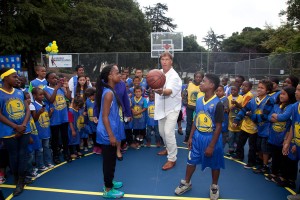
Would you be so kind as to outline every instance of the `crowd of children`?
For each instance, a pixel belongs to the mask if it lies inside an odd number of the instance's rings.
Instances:
[[[1,69],[0,74],[3,85],[0,89],[0,126],[3,130],[0,134],[0,183],[5,182],[5,168],[9,166],[14,178],[16,188],[13,193],[16,197],[22,192],[25,184],[40,176],[39,172],[49,169],[62,162],[62,158],[68,162],[81,157],[93,146],[93,153],[103,154],[104,190],[104,196],[108,198],[119,198],[125,194],[117,189],[122,187],[122,182],[113,181],[116,159],[122,160],[122,154],[118,151],[125,151],[129,146],[137,150],[143,146],[151,147],[152,141],[152,136],[157,147],[162,146],[162,140],[159,134],[158,123],[154,118],[155,103],[154,92],[148,87],[141,70],[137,69],[134,79],[129,78],[128,69],[123,70],[121,77],[115,65],[105,68],[101,73],[97,82],[97,90],[88,82],[89,78],[85,76],[83,66],[75,68],[82,73],[72,78],[72,89],[66,78],[60,78],[53,72],[47,72],[45,67],[41,66],[36,67],[37,78],[30,82],[29,88],[25,88],[26,79],[19,77],[14,69]],[[229,86],[227,78],[222,79],[222,86],[218,77],[210,74],[204,75],[197,71],[194,82],[190,83],[187,90],[191,92],[187,109],[189,126],[184,141],[190,149],[185,179],[181,180],[180,184],[175,191],[178,196],[191,189],[191,178],[197,164],[202,164],[202,169],[208,167],[212,169],[212,184],[210,188],[210,195],[212,199],[217,199],[219,195],[218,179],[220,174],[220,168],[224,168],[223,150],[228,143],[227,156],[240,161],[244,160],[244,147],[248,139],[249,146],[248,161],[244,168],[253,169],[254,173],[267,174],[265,179],[284,187],[296,188],[297,162],[300,158],[299,108],[300,92],[299,80],[292,75],[287,78],[281,90],[278,89],[279,80],[275,77],[268,80],[263,79],[259,82],[254,96],[252,92],[252,83],[239,76]],[[130,114],[124,114],[124,105],[118,94],[114,89],[122,79],[126,85],[126,98],[130,105],[129,110]],[[103,116],[102,121],[96,118]]]

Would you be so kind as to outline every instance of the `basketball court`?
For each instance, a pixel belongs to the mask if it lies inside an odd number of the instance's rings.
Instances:
[[[202,172],[199,167],[194,174],[192,180],[193,188],[189,191],[181,196],[177,196],[173,193],[180,180],[185,174],[186,160],[188,151],[183,143],[184,136],[176,134],[178,145],[178,159],[175,167],[167,172],[161,169],[167,158],[155,154],[163,148],[158,148],[154,145],[149,148],[143,146],[140,150],[128,149],[124,156],[123,161],[117,161],[115,180],[122,181],[124,185],[121,190],[125,192],[124,199],[191,199],[197,200],[208,199],[209,195],[209,186],[211,183],[211,174],[209,168]],[[19,196],[12,199],[19,200],[51,200],[55,199],[60,200],[94,200],[102,199],[103,184],[102,163],[102,156],[89,153],[85,156],[70,163],[63,163],[50,170],[45,172],[31,184],[25,187],[24,192]],[[286,196],[295,193],[290,188],[282,188],[271,182],[266,181],[263,175],[254,174],[251,170],[247,170],[243,168],[243,163],[234,161],[227,158],[225,160],[225,170],[221,170],[221,174],[219,182],[220,190],[220,199],[270,200],[279,199],[286,199]],[[11,199],[14,186],[12,183],[12,177],[10,176],[6,183],[0,186],[7,200]]]

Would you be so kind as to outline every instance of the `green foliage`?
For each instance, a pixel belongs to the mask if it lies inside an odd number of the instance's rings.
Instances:
[[[200,46],[197,42],[197,37],[194,35],[191,35],[183,37],[183,51],[186,52],[202,52],[206,51],[204,47]]]
[[[168,6],[165,4],[158,3],[152,7],[151,6],[145,7],[145,14],[146,18],[149,22],[150,23],[152,28],[152,32],[172,32],[178,26],[175,24],[173,24],[173,19],[165,16],[165,12],[169,11],[168,10]]]
[[[242,31],[241,33],[236,32],[232,34],[233,35],[228,38],[224,39],[223,43],[222,44],[222,50],[226,52],[232,52],[247,53],[251,52],[252,53],[268,53],[270,52],[266,48],[262,46],[262,42],[266,41],[267,40],[269,36],[268,32],[259,28],[257,28],[245,27]]]
[[[300,0],[288,0],[286,3],[288,6],[286,10],[282,10],[280,13],[281,17],[282,15],[286,15],[287,19],[287,20],[292,26],[294,25],[298,26],[298,29],[300,29]]]
[[[134,0],[55,0],[33,0],[29,1],[9,0],[0,0],[0,54],[22,54],[23,66],[30,66],[34,65],[36,58],[40,57],[40,52],[45,52],[45,47],[55,39],[61,53],[66,52],[95,52],[130,51],[146,51],[150,49],[150,40],[149,42],[150,27],[138,5]]]
[[[213,52],[217,52],[221,51],[221,46],[222,42],[225,37],[224,34],[220,35],[215,34],[215,33],[211,28],[207,33],[207,35],[203,38],[203,42],[205,42],[208,48],[208,50],[212,51]]]

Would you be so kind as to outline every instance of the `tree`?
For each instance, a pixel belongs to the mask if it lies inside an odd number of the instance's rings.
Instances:
[[[165,16],[165,12],[169,11],[168,10],[168,6],[165,4],[158,3],[152,7],[151,6],[145,7],[144,6],[146,20],[150,22],[152,28],[152,32],[172,32],[178,26],[175,24],[173,24],[173,19]]]
[[[261,45],[264,41],[268,40],[270,33],[265,30],[263,30],[259,28],[245,27],[242,31],[241,33],[235,32],[229,37],[223,40],[221,47],[223,51],[227,52],[252,53],[268,53],[271,52]]]
[[[22,54],[22,65],[31,69],[35,64],[40,56],[40,52],[45,52],[45,48],[49,42],[56,40],[59,47],[59,52],[97,52],[120,51],[147,51],[150,47],[150,43],[148,37],[150,33],[150,24],[146,21],[144,16],[137,3],[133,0],[123,1],[125,0],[100,0],[96,1],[92,0],[49,0],[45,1],[35,0],[28,1],[8,0],[0,0],[0,54]]]
[[[186,52],[202,52],[206,51],[204,47],[200,46],[197,42],[197,36],[193,35],[188,35],[190,36],[184,36],[183,39],[183,51]]]
[[[217,52],[221,51],[221,45],[224,38],[225,37],[224,34],[220,35],[215,34],[215,33],[212,29],[212,27],[208,32],[206,36],[203,38],[203,42],[205,42],[208,48],[208,50],[212,51],[213,52]]]
[[[279,14],[281,16],[286,15],[287,19],[287,20],[292,26],[294,25],[298,26],[298,29],[300,29],[300,0],[288,0],[287,3],[288,6],[286,10],[282,10]]]

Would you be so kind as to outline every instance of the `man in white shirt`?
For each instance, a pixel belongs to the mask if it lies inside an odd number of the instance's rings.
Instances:
[[[162,168],[163,170],[167,170],[172,168],[175,166],[177,158],[177,146],[175,134],[175,129],[177,122],[178,116],[181,109],[181,101],[182,103],[181,94],[182,82],[179,76],[172,66],[173,62],[173,58],[171,54],[167,52],[160,55],[160,61],[162,68],[162,70],[166,76],[166,82],[163,88],[157,89],[155,91],[155,106],[154,119],[158,121],[159,128],[159,132],[166,146],[166,150],[159,152],[158,155],[167,155],[168,160]]]
[[[75,95],[76,88],[78,80],[78,76],[84,76],[84,66],[82,65],[77,65],[75,69],[76,70],[76,74],[78,75],[73,76],[69,81],[68,83],[70,91],[71,91],[71,98],[73,99]],[[88,87],[92,87],[91,83],[89,83]]]

